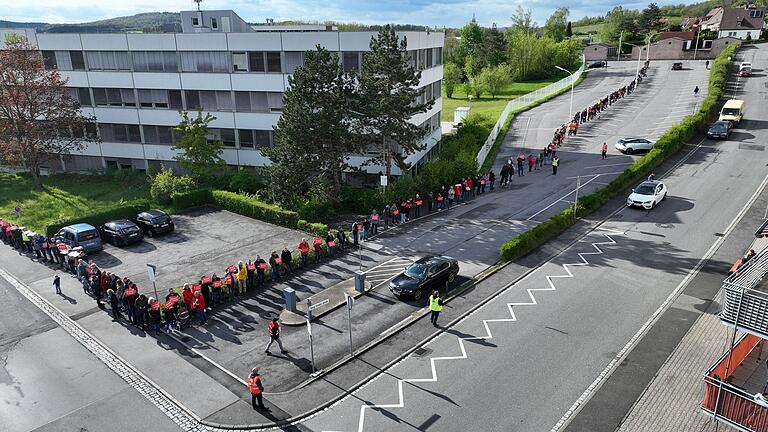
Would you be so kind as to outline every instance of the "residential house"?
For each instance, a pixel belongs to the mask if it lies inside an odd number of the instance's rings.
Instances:
[[[752,6],[744,8],[724,8],[722,18],[718,29],[718,37],[733,37],[741,39],[758,39],[764,26],[765,14],[765,9]]]

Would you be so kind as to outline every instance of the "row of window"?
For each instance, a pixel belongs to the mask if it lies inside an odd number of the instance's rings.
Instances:
[[[240,72],[263,73],[293,73],[296,68],[304,64],[304,51],[237,51],[233,52],[219,51],[81,51],[43,50],[42,53],[45,69],[74,70],[156,72],[208,72],[219,73]],[[419,69],[431,68],[442,64],[442,48],[429,48],[408,51],[413,66]],[[345,72],[360,70],[366,51],[345,51],[340,53]]]
[[[135,89],[127,88],[95,88],[69,87],[70,95],[83,106],[91,107],[96,106],[157,108],[162,109],[185,110],[256,112],[281,112],[283,107],[283,92],[264,92],[193,90]]]
[[[420,128],[423,129],[425,134],[429,134],[435,131],[441,127],[440,120],[440,113],[437,113],[432,116],[419,125]]]
[[[98,123],[99,136],[103,142],[131,143],[142,144],[173,145],[179,140],[173,126]],[[209,133],[207,137],[209,141],[221,141],[225,147],[234,148],[259,148],[270,147],[273,143],[273,131],[269,130],[236,129],[222,128],[209,128]],[[96,130],[60,130],[60,136],[70,136],[75,135],[80,137],[84,135],[95,136]]]
[[[180,110],[191,110],[235,112],[281,112],[283,108],[283,92],[192,90],[137,89],[125,88],[101,88],[69,87],[71,97],[78,101],[81,106],[92,107],[135,107]],[[416,102],[421,103],[439,98],[441,93],[441,80],[423,86]]]

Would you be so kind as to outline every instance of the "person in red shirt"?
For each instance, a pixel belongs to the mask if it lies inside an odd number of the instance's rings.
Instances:
[[[298,249],[300,253],[300,264],[299,262],[300,267],[306,267],[307,259],[310,250],[309,245],[306,239],[307,238],[302,238],[302,239],[298,246]]]
[[[188,283],[184,284],[182,292],[182,299],[186,306],[188,310],[194,310],[192,309],[192,305],[194,298],[194,294],[191,289]]]
[[[601,147],[601,156],[602,160],[605,160],[607,157],[607,144],[608,143],[604,142]]]
[[[192,310],[194,310],[201,325],[205,325],[207,321],[206,305],[203,297],[200,291],[195,291],[192,304]]]
[[[535,156],[532,155],[534,154],[530,154],[527,159],[528,163],[529,173],[531,172],[536,164],[536,160]]]

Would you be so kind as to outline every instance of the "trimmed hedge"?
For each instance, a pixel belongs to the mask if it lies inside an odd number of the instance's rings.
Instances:
[[[143,200],[134,204],[125,206],[117,207],[101,212],[94,213],[74,218],[60,219],[46,227],[46,236],[54,236],[62,227],[79,223],[86,223],[97,227],[111,220],[120,219],[125,219],[134,218],[139,213],[150,209],[150,202],[147,200]]]
[[[172,200],[174,208],[178,211],[184,210],[189,208],[201,206],[212,202],[213,200],[212,189],[200,189],[192,191],[172,194]]]
[[[732,46],[723,50],[711,65],[708,96],[704,100],[698,112],[685,118],[678,124],[670,128],[659,138],[651,151],[637,160],[621,174],[604,187],[595,190],[586,196],[580,197],[576,213],[571,207],[553,216],[529,230],[505,242],[499,250],[503,261],[510,261],[521,257],[560,234],[575,223],[577,219],[594,211],[664,162],[666,158],[680,150],[684,144],[704,129],[719,111],[720,100],[725,94],[725,88],[731,63],[729,59],[735,53],[736,47]]]
[[[279,207],[267,204],[248,196],[226,191],[216,190],[212,192],[212,199],[213,203],[220,207],[229,211],[278,225],[290,228],[297,228],[299,218],[296,212],[285,210]]]

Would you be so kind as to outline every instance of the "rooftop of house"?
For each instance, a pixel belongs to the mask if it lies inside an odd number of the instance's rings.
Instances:
[[[764,24],[764,9],[728,8],[724,8],[722,19],[720,23],[720,30],[733,30],[762,29]]]

